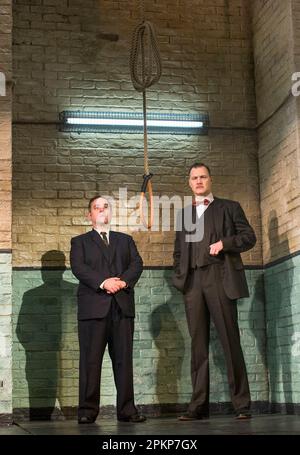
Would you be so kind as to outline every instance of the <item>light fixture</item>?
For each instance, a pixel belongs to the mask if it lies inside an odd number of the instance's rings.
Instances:
[[[64,111],[60,113],[60,130],[72,132],[105,132],[128,133],[136,133],[143,132],[143,114],[134,112],[106,112]],[[147,118],[147,128],[150,133],[171,134],[207,134],[208,122],[208,114],[190,114],[156,113],[148,113]]]

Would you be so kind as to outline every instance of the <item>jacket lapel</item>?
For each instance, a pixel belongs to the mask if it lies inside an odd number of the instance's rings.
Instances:
[[[93,229],[91,232],[92,239],[98,247],[99,247],[105,258],[109,263],[110,260],[109,255],[109,251],[107,247],[104,243],[97,231]]]
[[[213,212],[213,217],[215,229],[216,233],[221,237],[223,234],[224,211],[224,206],[222,200],[216,197],[214,197],[214,201],[212,203],[211,208]]]
[[[110,263],[112,263],[114,259],[115,251],[116,253],[116,248],[118,240],[117,237],[117,233],[113,231],[110,231],[109,236],[109,259]]]
[[[221,199],[214,197],[214,201],[211,204],[210,208],[212,211],[214,224],[216,232],[221,237],[223,232],[224,218],[224,205]],[[195,227],[195,224],[198,220],[196,213],[196,207],[191,205],[184,208],[185,213],[184,216],[186,217],[185,220],[186,225],[183,226],[183,235],[187,235],[194,231]]]

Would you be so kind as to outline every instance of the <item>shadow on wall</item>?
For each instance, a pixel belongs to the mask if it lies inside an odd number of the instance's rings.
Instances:
[[[182,319],[185,324],[183,305],[179,305],[182,310],[182,315],[179,315],[179,321],[176,320],[173,311],[175,307],[171,297],[168,301],[156,307],[149,316],[149,321],[150,331],[158,351],[159,355],[157,366],[157,371],[152,371],[156,379],[156,394],[158,402],[161,407],[160,412],[164,412],[164,407],[170,404],[179,404],[180,384],[182,373],[182,366],[185,350],[184,338],[180,329],[179,323]],[[174,293],[174,289],[171,283],[170,273],[165,273],[164,280],[170,290]]]
[[[251,299],[250,313],[252,317],[253,324],[250,328],[254,336],[258,356],[257,363],[264,366],[265,371],[267,371],[266,341],[265,330],[266,330],[265,323],[266,325],[265,316],[265,304],[264,297],[265,293],[264,288],[264,277],[261,273],[256,279],[253,291],[253,295]]]
[[[266,326],[266,313],[265,290],[264,276],[263,272],[255,274],[255,282],[251,292],[251,296],[249,312],[249,330],[252,334],[255,342],[255,350],[251,352],[248,357],[254,357],[250,363],[249,379],[250,385],[250,391],[253,385],[254,393],[257,397],[255,400],[252,392],[252,401],[260,401],[260,412],[269,412],[269,399],[270,391],[268,373],[267,341]],[[247,356],[247,351],[244,352]]]
[[[28,386],[29,402],[29,420],[48,420],[54,417],[58,412],[57,408],[62,408],[62,388],[60,383],[62,366],[61,364],[63,309],[69,303],[75,301],[75,292],[78,286],[62,279],[65,268],[65,255],[60,251],[52,250],[45,253],[41,259],[42,268],[41,272],[43,284],[24,293],[16,327],[16,334],[25,351],[26,357],[26,378]]]
[[[291,293],[293,285],[293,278],[294,272],[293,267],[289,268],[285,265],[285,270],[279,270],[274,273],[268,273],[268,268],[265,273],[265,286],[267,310],[267,341],[269,372],[270,394],[271,411],[275,411],[276,403],[284,403],[286,407],[285,411],[292,412],[292,373],[291,369],[292,365],[292,335],[293,325],[291,303]],[[280,254],[280,258],[290,253],[289,244],[286,234],[279,235],[278,228],[278,220],[276,211],[272,210],[269,217],[268,232],[271,254],[275,252]]]

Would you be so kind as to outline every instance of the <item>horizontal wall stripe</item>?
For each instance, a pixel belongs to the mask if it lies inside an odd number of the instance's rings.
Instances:
[[[42,267],[34,266],[30,267],[20,266],[14,266],[12,271],[33,271],[46,270],[50,271],[61,270],[66,271],[72,269],[69,267],[63,267],[59,266],[55,267],[56,266],[50,267]],[[144,265],[143,270],[173,270],[173,266],[145,266]],[[245,270],[262,270],[263,268],[262,266],[258,265],[247,265],[246,267],[245,265]]]
[[[64,267],[60,266],[54,267],[56,266],[50,267],[37,267],[39,266],[31,267],[20,266],[20,267],[17,266],[12,268],[14,272],[15,271],[37,271],[41,270],[52,271],[64,271],[71,270],[71,268],[69,267]]]
[[[12,254],[12,249],[0,249],[0,254]]]
[[[278,259],[270,262],[264,265],[244,265],[245,270],[261,270],[270,268],[300,255],[300,250],[295,252]],[[70,267],[55,267],[24,266],[14,266],[12,270],[17,271],[42,270],[70,270]],[[144,270],[172,270],[174,266],[144,266]],[[0,253],[11,253],[11,250],[0,250]]]
[[[278,259],[270,262],[264,265],[264,268],[267,269],[280,264],[300,255],[300,250],[295,252]]]

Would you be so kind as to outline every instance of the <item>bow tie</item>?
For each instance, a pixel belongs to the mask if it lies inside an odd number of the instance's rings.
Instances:
[[[205,198],[203,201],[198,201],[194,200],[193,202],[193,206],[197,206],[203,203],[206,207],[207,206],[210,204],[210,200]]]

